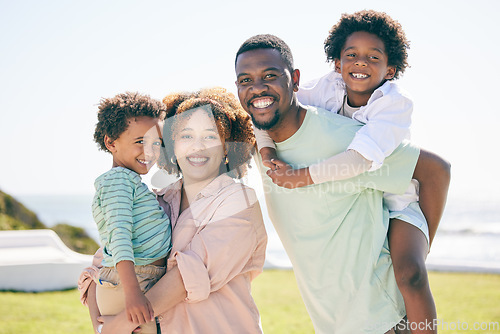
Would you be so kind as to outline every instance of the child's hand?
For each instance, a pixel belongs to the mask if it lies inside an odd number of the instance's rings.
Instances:
[[[277,156],[276,151],[274,148],[268,147],[264,147],[258,152],[260,152],[262,159],[262,161],[263,165],[269,168],[274,171],[278,167],[271,161],[274,159],[278,160]]]
[[[268,170],[267,174],[272,180],[277,185],[285,188],[292,189],[309,185],[314,184],[314,183],[309,174],[308,168],[294,169],[289,165],[277,159],[272,159],[272,163],[276,166],[276,170]]]
[[[136,325],[144,324],[145,323],[154,320],[154,312],[150,302],[149,301],[140,290],[139,290],[134,293],[128,294],[125,299],[126,305],[126,311],[128,320],[132,322]]]

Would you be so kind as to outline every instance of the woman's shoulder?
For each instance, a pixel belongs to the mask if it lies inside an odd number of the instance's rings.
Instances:
[[[252,199],[253,203],[257,200],[257,196],[255,190],[251,187],[241,182],[235,182],[226,188],[227,192],[231,194],[231,196],[242,197]]]
[[[176,181],[163,188],[159,189],[154,189],[152,190],[154,194],[158,197],[168,198],[181,191],[182,185],[182,179],[180,179]]]
[[[232,180],[224,185],[216,194],[217,198],[216,202],[220,203],[219,209],[236,213],[241,212],[245,210],[253,208],[258,203],[258,199],[255,190],[251,187],[241,182],[238,182],[232,179]]]

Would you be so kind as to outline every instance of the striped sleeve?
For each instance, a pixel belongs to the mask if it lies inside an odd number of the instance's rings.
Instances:
[[[116,172],[110,175],[101,185],[101,205],[105,221],[108,238],[107,242],[106,253],[111,254],[115,266],[121,261],[128,260],[134,262],[134,256],[132,239],[133,221],[133,214],[132,210],[135,191],[135,183],[132,175],[121,170],[117,170]]]

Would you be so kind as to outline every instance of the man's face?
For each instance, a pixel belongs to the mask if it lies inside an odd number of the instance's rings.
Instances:
[[[240,102],[244,109],[251,115],[254,125],[258,128],[264,130],[269,130],[276,126],[283,118],[289,110],[292,104],[293,98],[293,92],[298,89],[298,81],[299,77],[297,69],[292,74],[276,49],[265,48],[267,49],[257,49],[245,52],[238,56],[236,64],[236,72],[237,78],[236,83]]]

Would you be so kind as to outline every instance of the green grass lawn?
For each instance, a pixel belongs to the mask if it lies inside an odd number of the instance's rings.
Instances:
[[[461,333],[500,334],[500,275],[464,274],[456,274],[431,272],[429,275],[432,289],[438,309],[438,317],[442,322],[439,333]],[[26,293],[0,292],[0,334],[21,334],[25,333],[44,334],[70,333],[75,334],[92,333],[86,307],[82,306],[79,301],[79,293],[75,290],[41,293]],[[258,277],[253,283],[253,294],[261,313],[263,330],[266,334],[285,333],[313,333],[312,325],[297,289],[292,271],[268,270]],[[473,330],[475,322],[484,329]]]

